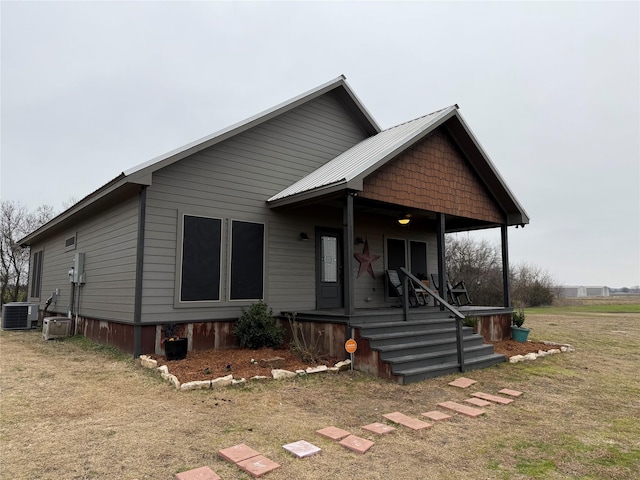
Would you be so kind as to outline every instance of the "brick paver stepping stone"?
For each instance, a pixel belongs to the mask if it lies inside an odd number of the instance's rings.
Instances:
[[[365,430],[378,434],[386,434],[391,432],[395,430],[395,428],[389,425],[377,422],[361,427]]]
[[[281,465],[261,455],[258,456],[250,458],[246,460],[236,463],[239,468],[257,478],[280,467]]]
[[[492,403],[488,401],[480,399],[480,398],[473,397],[473,398],[463,400],[467,403],[474,405],[478,407],[486,407],[492,405]]]
[[[357,453],[363,454],[375,444],[372,441],[358,437],[354,435],[350,435],[340,441],[340,445]]]
[[[383,417],[391,421],[402,425],[415,430],[418,430],[426,428],[430,428],[432,425],[426,422],[408,416],[399,412],[394,412],[392,413],[383,415]]]
[[[461,388],[466,388],[476,383],[477,383],[477,381],[463,377],[461,377],[449,383],[448,384],[448,385]]]
[[[449,415],[439,411],[435,410],[431,411],[420,414],[426,417],[435,422],[442,421],[450,420],[452,417]]]
[[[480,398],[488,401],[505,405],[513,402],[515,400],[507,398],[489,394],[481,392],[477,392],[470,394],[474,397]]]
[[[300,440],[283,446],[283,448],[299,458],[302,458],[310,456],[320,452],[321,450],[320,448],[304,440]]]
[[[218,454],[227,460],[233,463],[237,463],[251,458],[260,455],[260,453],[247,446],[246,444],[239,444],[234,446],[226,448],[218,451]]]
[[[333,426],[329,426],[315,432],[330,439],[338,441],[352,434],[347,431]]]
[[[176,480],[222,480],[211,468],[207,466],[203,466],[198,468],[176,474],[175,477]]]
[[[518,397],[522,395],[522,392],[505,388],[497,392],[499,393],[507,395],[514,397]]]
[[[486,411],[484,410],[464,405],[451,401],[447,401],[436,404],[440,407],[457,413],[474,418],[486,413]]]

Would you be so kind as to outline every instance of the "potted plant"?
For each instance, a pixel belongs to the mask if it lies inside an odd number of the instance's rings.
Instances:
[[[512,313],[512,318],[511,333],[512,339],[521,342],[526,342],[529,334],[531,330],[522,326],[525,321],[526,315],[522,309],[518,309]]]
[[[180,360],[186,358],[188,346],[188,339],[183,337],[178,337],[178,326],[175,324],[168,324],[163,327],[164,339],[163,337],[162,343],[164,347],[166,360]]]

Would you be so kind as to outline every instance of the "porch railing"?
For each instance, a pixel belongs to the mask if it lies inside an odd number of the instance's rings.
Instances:
[[[442,298],[434,291],[424,284],[408,270],[404,267],[400,267],[402,275],[403,292],[406,293],[402,296],[404,320],[409,321],[409,282],[412,282],[414,289],[416,286],[429,294],[433,299],[439,303],[442,310],[448,310],[455,320],[456,330],[457,356],[461,372],[466,372],[465,368],[463,342],[462,323],[465,316],[452,305]]]

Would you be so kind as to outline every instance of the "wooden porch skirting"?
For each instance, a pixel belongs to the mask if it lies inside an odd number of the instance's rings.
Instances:
[[[315,344],[317,337],[321,353],[332,357],[349,358],[344,349],[344,343],[351,335],[348,319],[340,315],[333,317],[330,315],[317,317],[312,320],[298,319],[307,344]],[[235,320],[218,320],[206,322],[195,322],[178,324],[178,336],[189,338],[189,351],[234,348],[239,346],[233,332]],[[112,345],[123,352],[134,354],[134,325],[132,324],[86,318],[80,318],[78,333],[100,344]],[[498,341],[510,338],[511,311],[478,311],[463,310],[464,315],[478,317],[476,330],[487,341]],[[164,324],[151,325],[143,324],[141,327],[142,353],[164,355],[162,344],[162,329]],[[285,330],[285,340],[289,341],[292,335],[289,323],[286,319],[280,318],[281,324]]]

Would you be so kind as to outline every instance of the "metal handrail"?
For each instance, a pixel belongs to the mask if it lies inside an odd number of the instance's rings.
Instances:
[[[461,312],[442,298],[434,291],[424,284],[408,270],[404,267],[400,267],[403,277],[402,281],[403,285],[403,309],[405,322],[408,320],[409,300],[408,301],[409,285],[409,281],[417,285],[423,290],[427,292],[437,302],[454,316],[456,325],[456,337],[458,361],[461,372],[466,372],[465,368],[463,344],[462,323],[465,317]]]

